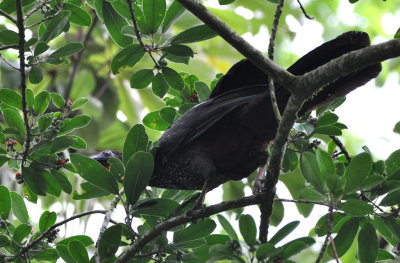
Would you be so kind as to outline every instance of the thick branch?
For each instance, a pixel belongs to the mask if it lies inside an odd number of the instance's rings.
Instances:
[[[232,46],[252,62],[264,72],[270,76],[280,84],[289,90],[291,90],[296,77],[277,65],[252,46],[220,20],[208,11],[205,7],[193,0],[178,0],[183,6],[201,20]]]
[[[400,56],[400,39],[395,39],[380,44],[374,45],[348,53],[325,64],[312,71],[311,71],[300,77],[298,85],[294,91],[299,97],[304,98],[311,96],[317,90],[352,72],[360,70],[370,65],[381,62],[388,59]]]

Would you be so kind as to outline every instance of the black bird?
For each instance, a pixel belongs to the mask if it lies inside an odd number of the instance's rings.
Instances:
[[[203,190],[198,201],[202,202],[207,192],[230,180],[239,180],[248,176],[259,167],[265,164],[267,160],[266,147],[276,136],[277,124],[272,108],[268,90],[267,75],[245,58],[233,66],[218,83],[207,100],[189,110],[168,129],[158,141],[154,171],[149,183],[150,186],[172,189],[191,190]],[[352,31],[343,34],[313,50],[301,58],[287,70],[294,75],[302,75],[342,55],[365,47],[371,44],[367,33]],[[304,104],[298,113],[299,116],[348,93],[377,76],[381,70],[381,64],[377,63],[366,67],[361,70],[351,73],[326,86],[322,91]],[[276,84],[276,94],[278,107],[282,113],[288,101],[290,94],[284,87]]]

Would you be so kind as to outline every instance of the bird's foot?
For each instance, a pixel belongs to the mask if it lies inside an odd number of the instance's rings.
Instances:
[[[199,218],[202,219],[204,219],[205,218],[204,213],[205,213],[206,205],[203,203],[197,203],[196,205],[192,207],[184,213],[184,216],[192,220],[192,223],[196,223],[198,218],[193,218],[193,213],[196,209],[197,210],[201,209],[202,210],[201,214],[203,215]]]

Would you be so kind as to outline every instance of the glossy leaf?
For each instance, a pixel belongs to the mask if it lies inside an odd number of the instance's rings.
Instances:
[[[194,240],[206,237],[210,235],[214,230],[216,228],[216,224],[213,220],[209,219],[205,219],[202,221],[200,221],[195,224],[191,224],[187,227],[174,233],[173,240],[174,243],[176,243]]]
[[[249,246],[253,246],[256,244],[256,240],[257,230],[255,222],[251,215],[241,215],[239,219],[239,226],[240,232],[244,240]]]
[[[162,24],[162,33],[166,32],[176,20],[177,19],[181,16],[186,9],[176,0],[169,6],[169,7],[165,15],[165,17]]]
[[[70,43],[66,44],[58,49],[48,56],[48,58],[53,59],[55,59],[63,57],[67,57],[71,56],[76,53],[77,53],[83,49],[84,47],[82,43],[80,42],[72,42],[74,43]]]
[[[79,109],[85,106],[89,100],[88,98],[84,97],[80,98],[78,98],[78,99],[74,101],[71,107],[71,110],[74,111]]]
[[[281,247],[277,248],[275,248],[274,244],[268,242],[268,243],[261,244],[256,251],[256,258],[259,260],[263,260],[267,258],[272,257],[281,253],[283,249]]]
[[[129,131],[126,137],[123,149],[123,158],[124,164],[127,164],[131,156],[135,153],[139,151],[146,151],[146,150],[148,143],[148,137],[146,133],[143,125],[139,124],[137,124],[132,127]]]
[[[39,41],[35,47],[34,51],[34,55],[37,56],[42,54],[47,51],[50,47],[48,44],[42,41],[40,41],[40,43]]]
[[[348,214],[355,216],[362,216],[366,215],[371,214],[374,212],[373,206],[366,202],[361,200],[353,199],[351,199],[346,201],[346,202],[339,205],[339,208]]]
[[[52,212],[47,211],[43,212],[39,220],[39,230],[43,233],[51,227],[56,222],[57,216],[55,212]]]
[[[327,113],[322,116],[316,121],[316,125],[317,127],[322,126],[326,126],[336,123],[339,118],[336,114],[332,113]]]
[[[150,31],[151,34],[156,32],[160,26],[163,20],[165,14],[166,8],[166,1],[164,0],[147,0],[143,2],[143,11],[146,21],[147,26],[149,27]]]
[[[337,255],[340,257],[344,255],[348,250],[352,244],[357,233],[358,232],[359,220],[358,218],[351,218],[343,224],[338,233],[334,239],[334,243],[336,247]],[[332,248],[330,245],[328,248],[328,252],[332,255]]]
[[[300,221],[294,221],[287,224],[283,227],[269,240],[270,243],[275,244],[276,244],[291,233],[295,228],[299,225]]]
[[[36,116],[45,112],[49,104],[50,98],[50,94],[46,91],[42,91],[36,96],[35,97],[34,109]]]
[[[75,129],[84,127],[89,123],[91,119],[89,116],[83,115],[79,115],[77,116],[76,116],[71,119],[65,119],[63,125],[61,125],[60,130],[60,134],[64,134]]]
[[[101,235],[98,246],[98,252],[101,259],[104,259],[112,257],[117,251],[119,247],[121,241],[122,233],[122,229],[121,225],[113,225],[105,230],[103,234]]]
[[[131,88],[138,89],[142,89],[147,87],[152,81],[154,77],[154,75],[153,70],[149,69],[143,69],[139,70],[132,75],[130,79],[130,84]]]
[[[154,94],[161,98],[163,98],[167,92],[169,87],[168,86],[168,85],[164,78],[163,74],[159,73],[157,73],[153,79],[152,82],[152,89]]]
[[[80,263],[89,263],[89,258],[88,253],[85,247],[81,242],[77,241],[71,241],[68,245],[68,250],[74,260]]]
[[[36,67],[32,67],[29,73],[29,80],[32,84],[36,84],[40,83],[43,79],[43,73],[42,68],[34,66]]]
[[[136,203],[142,193],[145,189],[149,181],[152,174],[154,165],[153,156],[147,152],[139,151],[131,156],[128,162],[127,161],[124,183],[124,187],[127,200],[132,205]]]
[[[171,39],[170,42],[174,44],[178,44],[191,43],[197,42],[209,39],[214,37],[218,35],[211,29],[206,25],[200,25],[188,29],[180,33]]]
[[[0,32],[0,43],[1,43],[6,46],[7,45],[18,45],[19,41],[19,36],[17,32],[10,30],[6,29],[1,31]]]
[[[232,240],[239,240],[235,230],[234,229],[228,220],[222,215],[217,215],[218,220],[221,225],[226,232],[227,232],[231,239]]]
[[[23,223],[29,223],[29,215],[25,204],[23,199],[18,193],[14,192],[10,192],[11,201],[12,205],[12,209],[13,213],[17,219]]]
[[[80,176],[81,176],[90,183],[109,193],[118,194],[118,185],[116,179],[98,162],[88,157],[78,154],[70,154],[71,161],[76,168]]]
[[[0,218],[4,220],[6,220],[8,217],[11,210],[11,198],[10,193],[7,187],[3,185],[0,185],[0,201],[1,199],[0,206]]]
[[[121,47],[126,47],[132,44],[132,38],[124,35],[121,33],[124,26],[128,24],[125,19],[118,14],[110,3],[106,1],[102,1],[103,3],[102,7],[102,11],[104,19],[104,23],[113,41]],[[116,74],[114,71],[113,69],[113,73]]]
[[[310,182],[312,186],[321,193],[325,193],[325,183],[326,178],[323,178],[323,176],[321,173],[315,154],[314,154],[310,152],[305,152],[301,155],[300,162],[300,167],[303,175],[306,179],[306,180]]]
[[[65,238],[58,242],[58,244],[67,245],[71,242],[74,241],[78,241],[82,243],[85,247],[87,247],[95,243],[93,241],[91,238],[91,237],[84,235],[74,235],[76,236],[72,236]]]
[[[69,18],[69,21],[78,25],[83,26],[90,26],[92,21],[92,20],[89,14],[85,10],[74,4],[65,2],[63,5],[63,9],[71,12],[71,14]]]
[[[25,183],[28,187],[34,194],[39,195],[45,196],[47,192],[48,188],[48,186],[45,179],[43,174],[47,171],[41,169],[29,167],[24,167],[22,171],[23,178]]]
[[[22,96],[15,91],[10,89],[2,88],[4,89],[0,89],[0,101],[18,109],[22,109]]]
[[[374,228],[372,224],[368,223],[362,227],[358,237],[358,259],[359,259],[361,263],[372,263],[376,262],[376,259],[378,255],[378,239],[375,228]]]
[[[71,13],[70,11],[61,11],[57,16],[50,20],[46,27],[45,31],[41,37],[41,41],[48,43],[48,42],[56,37],[61,33],[68,22],[68,19]]]
[[[135,44],[127,46],[114,57],[111,63],[111,67],[113,74],[118,74],[121,67],[133,67],[136,63],[140,61],[144,55],[144,52],[142,48],[139,44]]]
[[[361,184],[370,173],[372,169],[373,162],[371,157],[370,154],[364,152],[354,157],[347,168],[345,175],[346,181],[346,186],[345,188],[346,192],[350,192],[354,191],[358,189],[360,184]]]
[[[59,243],[56,247],[57,252],[64,261],[66,263],[78,263],[72,256],[69,251],[67,245],[64,245]]]
[[[381,201],[379,205],[384,206],[394,206],[399,204],[400,202],[400,188],[398,188],[388,193]]]
[[[56,137],[58,138],[54,139],[51,145],[51,153],[56,153],[61,152],[66,149],[67,149],[73,145],[77,140],[77,139],[72,136],[62,136],[60,137]]]
[[[175,89],[176,90],[182,90],[184,86],[184,82],[180,74],[171,68],[167,67],[163,67],[165,68],[162,68],[162,75],[170,87]]]
[[[137,207],[134,213],[134,216],[148,216],[161,217],[166,218],[175,212],[179,205],[179,203],[173,200],[164,198],[158,198],[154,199],[145,199],[143,203],[142,200],[137,203]]]
[[[160,110],[160,115],[162,119],[170,124],[172,124],[174,122],[176,114],[176,109],[171,107],[165,107]]]
[[[14,240],[19,243],[24,239],[30,234],[31,234],[32,228],[33,227],[28,224],[24,224],[26,223],[19,225],[15,230],[13,236],[13,240]]]
[[[65,193],[70,194],[72,193],[72,186],[67,177],[65,173],[59,170],[51,170],[51,173],[53,176],[57,181],[61,188]]]
[[[47,248],[47,249],[40,251],[42,252],[37,253],[34,255],[33,256],[34,259],[39,260],[51,262],[58,261],[56,260],[60,257],[56,249],[54,248]]]
[[[397,150],[390,154],[390,155],[386,160],[385,162],[386,170],[389,178],[392,175],[399,169],[400,165],[400,150]]]
[[[218,0],[219,4],[222,5],[227,5],[232,3],[236,0]]]
[[[53,104],[58,108],[63,108],[65,104],[64,98],[60,95],[61,94],[56,93],[54,93],[54,92],[50,94]]]

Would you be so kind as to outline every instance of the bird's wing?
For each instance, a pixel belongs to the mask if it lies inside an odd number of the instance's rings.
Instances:
[[[194,141],[207,131],[216,123],[237,108],[244,105],[258,96],[261,92],[265,91],[266,87],[260,85],[258,86],[246,86],[241,88],[225,92],[202,103],[201,103],[190,109],[169,128],[163,135],[158,142],[159,149],[166,155],[173,154],[177,149]]]

